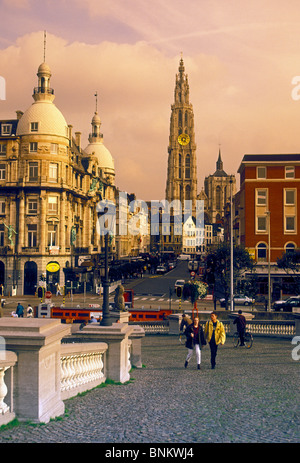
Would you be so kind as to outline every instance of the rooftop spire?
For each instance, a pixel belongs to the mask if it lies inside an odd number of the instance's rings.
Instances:
[[[43,62],[45,63],[46,59],[45,61],[46,55],[46,31],[44,31],[44,55],[43,59],[44,58]]]

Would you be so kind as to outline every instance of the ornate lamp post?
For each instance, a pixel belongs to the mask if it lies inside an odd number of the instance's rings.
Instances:
[[[100,236],[104,234],[105,250],[105,257],[104,262],[105,270],[103,283],[103,294],[102,315],[102,319],[99,325],[105,326],[109,326],[111,325],[109,313],[109,289],[108,266],[108,251],[109,241],[112,240],[113,234],[115,230],[115,205],[112,203],[107,204],[108,202],[104,201],[104,203],[108,205],[108,207],[104,207],[103,211],[101,207],[101,203],[97,205],[98,217],[98,223],[100,234]],[[103,219],[107,213],[106,220]],[[109,210],[112,206],[113,211]],[[99,212],[99,207],[101,208]]]

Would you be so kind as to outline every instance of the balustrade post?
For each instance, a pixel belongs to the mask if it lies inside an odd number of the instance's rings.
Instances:
[[[29,420],[36,422],[48,422],[51,418],[64,414],[64,405],[62,400],[60,383],[61,377],[61,364],[60,359],[61,339],[70,334],[71,326],[61,324],[60,320],[50,319],[33,319],[4,317],[0,319],[0,334],[5,340],[7,349],[16,353],[18,361],[15,368],[14,383],[14,412],[20,421]]]

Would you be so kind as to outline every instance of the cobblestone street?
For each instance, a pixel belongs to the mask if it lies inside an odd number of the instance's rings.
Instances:
[[[297,443],[300,439],[299,412],[299,362],[292,359],[293,346],[291,340],[270,338],[255,338],[252,349],[233,348],[231,338],[227,338],[226,344],[218,349],[216,370],[211,370],[209,346],[205,346],[202,352],[201,371],[196,370],[195,354],[187,369],[183,368],[187,349],[179,343],[176,336],[146,336],[143,340],[143,368],[132,370],[132,381],[124,385],[110,385],[90,391],[84,395],[65,401],[66,413],[62,419],[39,425],[22,424],[0,431],[0,443],[13,443]]]

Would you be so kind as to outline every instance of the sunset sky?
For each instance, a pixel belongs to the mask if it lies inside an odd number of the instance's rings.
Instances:
[[[205,176],[214,173],[220,145],[225,171],[229,174],[235,174],[239,180],[237,170],[244,154],[300,153],[300,100],[292,97],[300,95],[292,80],[300,74],[300,11],[299,0],[239,0],[72,0],[0,0],[0,74],[6,81],[6,100],[0,100],[0,119],[15,118],[15,110],[25,111],[32,103],[32,90],[37,84],[37,70],[43,59],[44,29],[47,33],[46,61],[52,70],[51,86],[55,91],[55,104],[75,131],[82,131],[82,149],[87,145],[95,104],[94,93],[98,92],[98,112],[102,121],[101,130],[104,135],[104,143],[114,157],[116,173],[116,184],[121,190],[136,194],[139,200],[159,200],[165,198],[170,117],[174,96],[175,78],[182,53],[190,86],[190,101],[194,108],[197,151],[198,193],[203,186]]]

